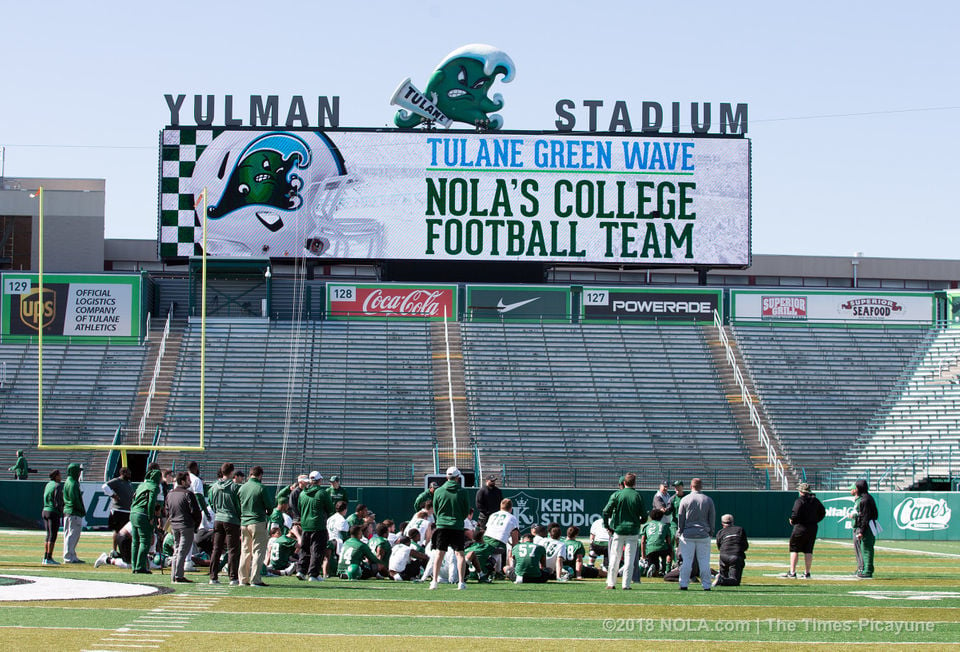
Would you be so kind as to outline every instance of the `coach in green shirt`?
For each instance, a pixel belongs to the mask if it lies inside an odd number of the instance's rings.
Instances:
[[[437,530],[435,537],[436,552],[430,589],[437,589],[439,573],[446,551],[452,547],[457,558],[458,577],[459,581],[458,590],[466,589],[465,579],[466,565],[464,553],[465,542],[464,521],[469,510],[469,506],[466,494],[461,484],[461,473],[457,467],[451,465],[446,472],[447,481],[440,487],[435,490],[433,504]]]
[[[133,573],[147,574],[151,573],[148,566],[148,553],[154,538],[154,523],[157,502],[162,474],[160,469],[152,469],[147,472],[145,480],[138,486],[131,503],[131,515],[130,520],[132,528],[131,560]]]
[[[255,465],[250,471],[250,479],[239,488],[238,493],[241,509],[241,551],[239,573],[239,580],[242,585],[265,586],[262,580],[261,571],[266,552],[268,537],[266,526],[267,517],[274,508],[274,492],[268,491],[262,484],[263,468]]]
[[[609,546],[610,561],[608,565],[607,588],[614,590],[621,554],[624,556],[624,566],[622,586],[625,591],[630,589],[634,571],[637,561],[639,528],[646,521],[646,513],[643,499],[635,489],[636,477],[635,473],[629,473],[624,476],[624,487],[612,494],[603,510],[604,525],[611,534]]]
[[[326,490],[331,500],[331,504],[336,505],[341,500],[349,504],[346,489],[341,484],[339,475],[334,475],[329,478],[330,485]]]
[[[309,485],[300,492],[298,504],[302,531],[298,578],[302,580],[321,581],[320,574],[327,542],[326,520],[335,511],[330,499],[329,495],[321,485],[323,477],[317,470],[309,474]]]
[[[210,584],[219,584],[220,557],[226,548],[228,558],[228,571],[231,586],[239,586],[239,567],[241,510],[238,492],[241,486],[234,482],[235,469],[233,463],[223,463],[220,470],[220,479],[211,486],[208,493],[208,504],[215,512],[210,572]]]

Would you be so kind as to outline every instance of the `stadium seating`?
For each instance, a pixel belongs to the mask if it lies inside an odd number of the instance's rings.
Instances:
[[[479,448],[484,467],[496,469],[506,476],[504,482],[528,486],[610,486],[615,467],[640,471],[642,483],[650,484],[669,476],[703,475],[727,486],[757,486],[760,479],[753,470],[727,403],[699,326],[643,325],[591,325],[478,323],[463,324],[463,346],[472,443]]]
[[[65,343],[43,345],[43,443],[49,445],[110,444],[118,426],[127,422],[131,408],[135,400],[146,353],[146,347],[126,345]],[[35,449],[37,442],[37,398],[38,362],[36,345],[4,344],[0,349],[0,362],[6,362],[6,377],[0,397],[0,439],[6,449]],[[102,459],[104,455],[88,451],[32,450],[28,456],[31,465],[43,474],[54,468],[64,469],[69,462],[80,462],[89,468],[94,461]],[[98,477],[103,468],[95,470],[91,477]]]
[[[732,329],[749,373],[789,464],[811,479],[835,470],[842,457],[855,443],[903,375],[916,364],[931,335],[927,328],[879,329],[848,327],[823,327],[751,326],[738,325]]]
[[[861,477],[870,478],[884,489],[905,488],[928,476],[950,476],[960,470],[960,353],[960,330],[938,330],[930,346],[910,377],[899,384],[892,396],[884,400],[880,412],[868,425],[864,434],[851,448],[839,467],[843,474],[837,484],[844,486]]]
[[[299,331],[293,323],[224,323],[207,325],[206,348],[205,453],[199,458],[216,462],[229,460],[242,467],[260,463],[268,472],[288,477],[303,470],[317,468],[326,474],[351,469],[346,481],[356,484],[362,471],[376,485],[386,473],[396,484],[401,477],[406,485],[432,468],[432,455],[435,442],[429,323],[328,321],[304,323]],[[200,324],[191,324],[185,334],[164,421],[164,445],[196,445],[199,437]]]
[[[631,470],[639,472],[643,483],[701,475],[711,487],[740,488],[764,486],[765,480],[752,465],[700,326],[661,324],[564,324],[469,322],[461,325],[469,440],[460,444],[479,451],[482,470],[494,470],[515,486],[609,486],[612,477]],[[434,378],[430,323],[350,320],[296,323],[255,320],[209,322],[206,343],[205,453],[162,453],[161,464],[182,468],[187,459],[198,459],[207,478],[224,459],[243,467],[261,463],[273,479],[312,469],[343,475],[347,484],[416,484],[433,469],[437,430]],[[857,477],[882,478],[889,486],[907,486],[923,474],[954,474],[960,463],[960,329],[740,326],[732,328],[748,372],[789,464],[816,482],[842,486]],[[109,444],[118,425],[133,427],[131,411],[149,370],[147,346],[67,343],[44,345],[44,442]],[[31,449],[30,463],[43,471],[75,461],[101,466],[105,454],[75,451],[36,451],[36,347],[8,343],[0,347],[0,362],[5,369],[0,390],[0,446]],[[162,446],[196,446],[199,442],[200,326],[181,322],[182,344],[165,406]]]

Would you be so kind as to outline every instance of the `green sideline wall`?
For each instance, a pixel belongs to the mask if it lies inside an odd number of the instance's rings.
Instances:
[[[893,540],[919,539],[936,540],[960,540],[960,494],[953,492],[883,492],[875,495],[880,513],[881,538]],[[524,529],[534,524],[556,521],[564,526],[577,525],[585,537],[593,520],[598,518],[611,492],[607,490],[579,489],[503,488],[504,496],[514,501],[516,513]],[[707,491],[716,503],[718,519],[722,513],[731,513],[753,538],[780,538],[789,536],[791,528],[787,521],[796,496],[795,492],[767,491]],[[41,528],[40,517],[44,481],[0,481],[0,527]],[[413,502],[421,490],[414,488],[379,487],[347,487],[352,509],[360,501],[376,513],[378,519],[391,518],[398,522],[409,519],[413,513]],[[852,535],[847,517],[853,509],[853,498],[844,492],[822,492],[818,495],[828,508],[828,515],[819,528],[822,538],[848,538]],[[82,482],[90,527],[105,529],[110,500],[100,489],[100,483]],[[641,491],[648,509],[651,505],[654,491]],[[466,489],[472,506],[475,489]]]

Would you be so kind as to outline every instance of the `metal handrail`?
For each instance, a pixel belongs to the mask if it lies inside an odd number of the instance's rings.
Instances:
[[[780,481],[781,486],[784,491],[788,490],[788,480],[784,468],[773,447],[769,437],[761,421],[759,413],[755,406],[751,395],[748,390],[741,371],[737,363],[718,311],[714,310],[714,322],[725,350],[726,360],[733,370],[734,378],[740,390],[742,403],[747,406],[751,423],[757,430],[758,442],[764,447],[767,457],[767,464],[773,468],[776,479]]]
[[[453,394],[452,371],[450,357],[450,343],[448,325],[448,317],[445,305],[443,317],[446,360],[446,367],[448,391],[448,396],[451,426],[451,434],[453,449],[453,465],[458,466],[458,450],[455,411]]]
[[[157,380],[160,372],[162,360],[165,352],[165,348],[171,327],[171,323],[173,314],[172,306],[167,317],[163,333],[158,349],[157,359],[154,368],[150,385],[145,402],[143,411],[138,428],[138,445],[144,445],[142,440],[146,429],[147,420],[151,410],[152,400],[156,392]]]

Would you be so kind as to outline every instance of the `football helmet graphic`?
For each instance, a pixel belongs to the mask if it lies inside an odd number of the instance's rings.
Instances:
[[[206,225],[207,254],[220,256],[317,257],[379,256],[382,250],[383,226],[374,219],[336,220],[335,213],[347,189],[359,182],[355,176],[348,174],[340,152],[324,134],[317,132],[278,132],[226,131],[215,137],[199,156],[187,189],[199,202],[203,189],[207,188]],[[367,244],[363,251],[350,251],[350,244]],[[196,214],[200,226],[203,208],[198,202]],[[198,243],[202,245],[198,228]]]

